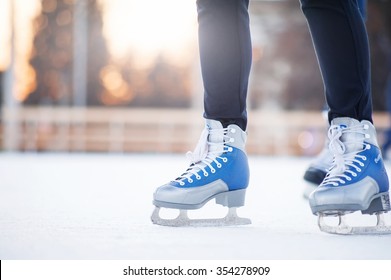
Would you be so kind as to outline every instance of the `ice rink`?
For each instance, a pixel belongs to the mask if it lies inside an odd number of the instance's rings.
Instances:
[[[252,225],[237,227],[213,228],[170,228],[153,225],[150,221],[152,210],[152,194],[156,187],[174,178],[187,167],[187,160],[183,155],[155,154],[127,154],[123,155],[91,154],[4,154],[0,155],[0,259],[137,259],[141,260],[152,259],[239,259],[298,260],[391,259],[391,236],[343,236],[329,235],[318,230],[316,217],[311,214],[308,203],[302,196],[304,185],[301,177],[311,158],[250,157],[251,178],[246,207],[239,210],[239,215],[252,218]],[[196,214],[204,217],[224,215],[226,210],[213,202],[208,204]],[[375,218],[352,215],[350,221],[354,222],[374,223]],[[387,221],[391,220],[391,214],[387,214]]]

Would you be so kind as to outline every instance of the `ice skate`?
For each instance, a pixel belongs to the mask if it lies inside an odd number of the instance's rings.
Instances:
[[[318,156],[311,162],[304,175],[303,178],[305,182],[305,188],[303,192],[304,198],[308,199],[310,194],[321,184],[326,176],[328,170],[332,165],[333,156],[329,149],[329,142],[327,138],[323,149]]]
[[[246,190],[249,180],[249,170],[247,158],[244,147],[247,135],[236,125],[230,125],[225,129],[219,121],[210,120],[206,120],[206,126],[202,133],[201,137],[194,152],[188,152],[187,156],[190,160],[190,166],[183,174],[173,181],[158,188],[155,192],[153,198],[153,203],[155,206],[151,219],[154,224],[166,226],[214,226],[243,225],[251,223],[250,219],[238,217],[235,209],[244,205]],[[218,204],[229,208],[227,216],[223,218],[211,219],[188,219],[187,210],[194,210],[202,207],[212,199]],[[175,219],[165,219],[160,216],[160,208],[166,208],[179,209],[180,213]]]
[[[391,226],[385,225],[383,214],[390,210],[389,191],[389,184],[387,175],[376,138],[376,134],[374,126],[368,121],[359,121],[349,118],[336,118],[332,122],[329,132],[329,136],[330,142],[329,147],[334,156],[332,166],[320,186],[315,189],[311,194],[309,198],[310,206],[313,214],[318,215],[318,223],[321,230],[325,232],[339,234],[391,234]],[[364,214],[377,215],[377,222],[369,226],[348,226],[345,215],[356,211],[360,211]],[[328,225],[324,219],[329,216],[337,216],[339,221],[337,225],[333,226]]]

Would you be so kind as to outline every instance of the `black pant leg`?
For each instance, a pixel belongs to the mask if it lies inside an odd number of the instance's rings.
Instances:
[[[204,117],[210,119],[220,120],[225,126],[231,123],[235,123],[245,131],[247,123],[246,101],[247,95],[248,81],[251,65],[251,59],[252,52],[248,10],[249,0],[197,0],[199,28],[199,44],[202,74],[204,86]]]
[[[307,19],[320,67],[325,87],[326,100],[330,109],[329,114],[329,121],[336,117],[350,117],[360,120],[367,120],[372,121],[372,105],[370,71],[370,57],[368,39],[364,22],[360,14],[356,0],[301,0],[302,9]]]

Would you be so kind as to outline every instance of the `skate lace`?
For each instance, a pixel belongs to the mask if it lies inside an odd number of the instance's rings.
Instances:
[[[187,180],[189,184],[193,182],[192,176],[194,175],[197,180],[202,179],[198,172],[202,172],[205,177],[209,176],[209,172],[205,169],[209,167],[211,173],[215,173],[216,169],[212,165],[213,161],[215,163],[217,168],[222,168],[222,163],[218,160],[221,160],[225,164],[229,159],[221,155],[225,154],[224,153],[233,151],[233,148],[226,145],[226,143],[232,143],[234,139],[226,135],[230,129],[233,134],[236,130],[231,128],[213,129],[209,129],[205,128],[202,132],[201,136],[194,151],[192,152],[190,151],[186,153],[186,155],[190,162],[190,167],[181,176],[174,180],[174,182],[178,182],[181,186],[185,185],[184,181]],[[208,141],[208,136],[213,137],[214,134],[222,135],[223,141],[221,142],[212,142]]]
[[[363,138],[367,138],[371,137],[362,130],[368,130],[368,125],[360,125],[352,126],[348,128],[337,125],[332,125],[329,130],[328,135],[330,141],[329,146],[330,150],[334,155],[333,163],[326,176],[322,184],[322,185],[331,184],[334,186],[339,186],[339,184],[344,184],[348,181],[350,181],[359,174],[364,166],[363,161],[367,161],[367,157],[358,153],[370,148],[370,144],[363,144]],[[344,133],[356,133],[364,135],[358,139],[342,142],[341,138]],[[354,151],[347,152],[346,145],[362,145],[362,150],[353,149]]]

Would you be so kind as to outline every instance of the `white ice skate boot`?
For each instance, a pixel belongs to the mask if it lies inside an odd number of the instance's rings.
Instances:
[[[329,131],[330,147],[330,151],[334,154],[333,164],[326,176],[321,185],[312,192],[309,198],[310,206],[313,213],[319,216],[319,226],[321,230],[329,233],[346,234],[356,234],[391,233],[391,227],[385,225],[383,214],[390,210],[389,189],[388,177],[383,162],[378,144],[376,138],[376,132],[374,126],[370,122],[365,120],[360,122],[351,118],[337,118],[332,121]],[[360,211],[364,214],[376,214],[378,221],[376,226],[357,227],[353,227],[346,224],[344,215],[356,211]],[[330,226],[325,223],[324,216],[339,216],[339,224],[336,226]]]
[[[329,148],[329,141],[328,138],[325,142],[324,148],[322,150],[310,164],[304,174],[303,178],[306,184],[303,194],[304,198],[308,199],[310,194],[322,183],[328,171],[331,167],[333,162],[333,156]]]
[[[173,181],[158,188],[155,192],[153,198],[153,204],[156,206],[151,218],[153,223],[168,226],[209,226],[242,225],[252,223],[249,219],[241,218],[236,215],[236,208],[244,205],[245,195],[249,180],[249,170],[247,158],[244,147],[247,136],[237,125],[230,125],[225,129],[219,121],[211,120],[206,120],[206,126],[202,133],[201,137],[194,152],[187,152],[191,163],[190,167],[183,174]],[[187,215],[187,210],[194,209],[198,209],[214,198],[216,203],[230,208],[226,218],[216,219],[189,219]],[[180,213],[178,217],[174,219],[162,219],[159,214],[160,208],[170,208],[179,209]]]

